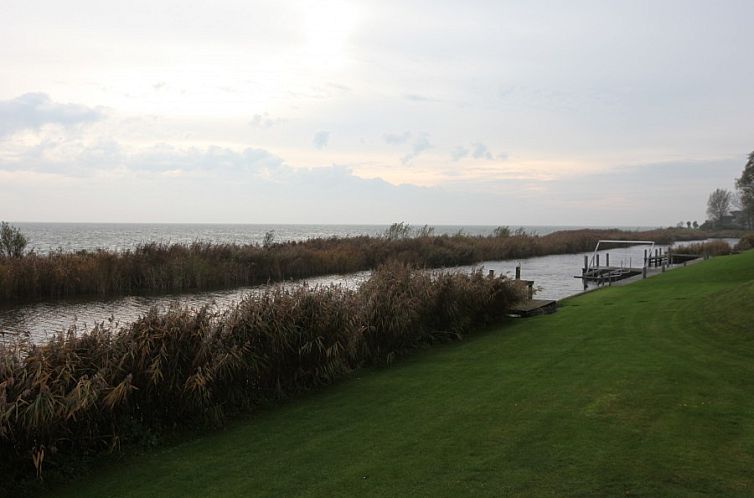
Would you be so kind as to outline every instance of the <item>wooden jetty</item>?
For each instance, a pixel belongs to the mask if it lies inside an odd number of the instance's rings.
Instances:
[[[527,317],[553,313],[557,310],[557,301],[553,300],[531,299],[521,302],[514,306],[509,311],[509,315],[516,317]]]
[[[639,268],[613,267],[594,267],[583,272],[581,276],[575,276],[575,278],[581,278],[587,282],[595,282],[601,284],[614,282],[635,276],[643,274],[643,269]]]
[[[584,255],[584,264],[581,274],[574,277],[583,279],[585,290],[589,282],[601,285],[611,283],[640,275],[645,279],[649,269],[655,268],[654,273],[659,269],[664,272],[667,267],[676,264],[685,264],[689,261],[701,258],[701,255],[671,253],[671,249],[665,250],[654,247],[655,241],[604,240],[599,240],[590,259],[588,255]],[[630,246],[641,245],[649,245],[649,249],[645,248],[641,267],[634,267],[629,259],[629,265],[617,266],[610,266],[610,253],[605,253],[605,266],[600,265],[600,256],[598,252],[601,244],[622,244]]]
[[[527,317],[553,313],[557,310],[557,301],[553,300],[533,299],[534,291],[534,280],[521,280],[521,268],[519,264],[515,269],[515,280],[526,286],[527,291],[525,299],[511,307],[508,311],[508,316],[515,317]],[[494,279],[494,270],[490,270],[488,276]]]

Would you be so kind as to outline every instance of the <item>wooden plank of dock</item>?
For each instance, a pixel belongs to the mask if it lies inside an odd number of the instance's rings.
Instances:
[[[553,300],[533,299],[524,301],[515,305],[509,310],[509,314],[524,317],[533,316],[552,313],[556,311],[557,307],[557,301]]]

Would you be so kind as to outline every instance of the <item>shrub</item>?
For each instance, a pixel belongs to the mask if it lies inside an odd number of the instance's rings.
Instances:
[[[3,256],[11,258],[18,258],[22,257],[26,248],[28,242],[26,237],[21,233],[19,229],[3,221],[0,224],[0,256]]]
[[[748,250],[754,248],[754,233],[749,233],[740,238],[738,242],[735,247],[735,250],[739,251]]]

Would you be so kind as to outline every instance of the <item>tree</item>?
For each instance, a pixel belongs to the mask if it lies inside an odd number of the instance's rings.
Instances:
[[[743,212],[748,228],[754,227],[754,151],[749,154],[747,162],[740,178],[736,179],[736,187],[738,191],[738,202]]]
[[[686,221],[686,225],[688,229],[691,229],[692,225],[691,221]]]
[[[0,223],[0,256],[13,257],[22,257],[28,242],[26,236],[21,233],[19,229],[5,222]]]
[[[697,221],[695,220],[693,223],[693,227],[694,229],[698,229],[699,227],[699,225]]]
[[[707,213],[711,221],[716,225],[722,221],[723,217],[727,215],[730,210],[732,194],[729,190],[717,188],[709,196],[707,204]]]

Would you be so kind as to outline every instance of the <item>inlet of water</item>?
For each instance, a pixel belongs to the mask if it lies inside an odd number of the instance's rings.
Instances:
[[[80,330],[90,328],[96,323],[111,321],[124,325],[144,314],[152,307],[164,310],[175,304],[196,308],[209,304],[220,311],[241,300],[250,293],[259,292],[268,286],[256,286],[200,293],[152,296],[129,296],[103,300],[64,300],[52,302],[42,302],[19,306],[0,307],[0,339],[13,337],[17,334],[29,334],[34,341],[41,341],[50,334],[65,330],[74,325]],[[521,265],[523,279],[534,280],[538,298],[559,300],[584,291],[582,280],[573,277],[580,274],[585,254],[591,256],[590,252],[586,253],[544,256],[513,260],[483,262],[477,265],[448,268],[441,271],[471,272],[475,269],[494,270],[497,275],[506,275],[513,279],[516,265]],[[644,246],[601,250],[600,254],[611,253],[611,265],[642,267]],[[372,274],[368,271],[346,275],[333,275],[307,279],[308,286],[338,284],[355,289]],[[303,280],[279,284],[286,286],[302,285]],[[655,246],[665,251],[668,246]],[[734,239],[726,241],[735,243]]]

